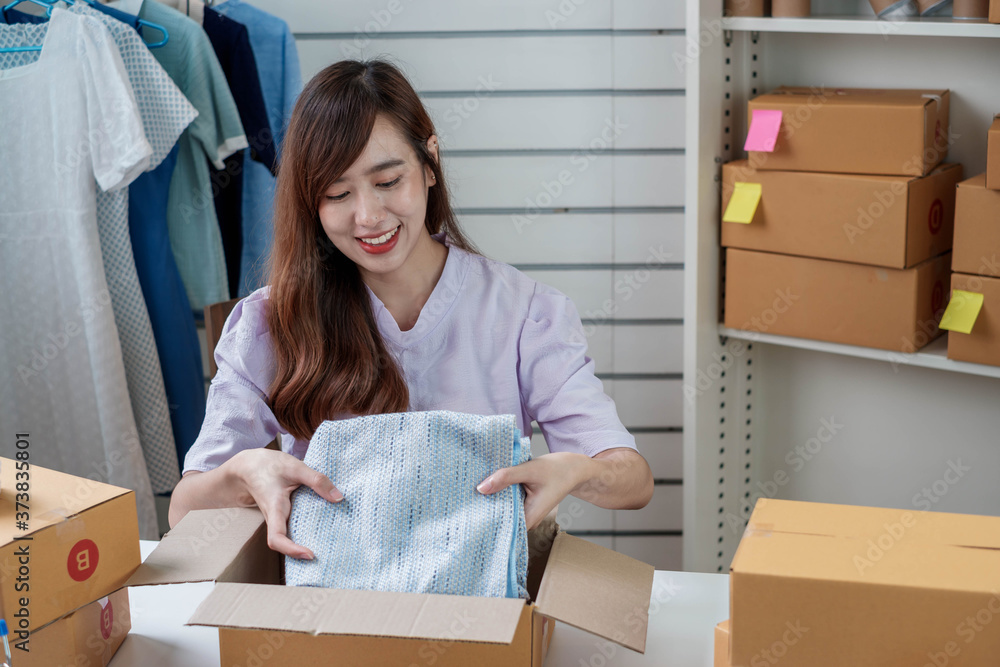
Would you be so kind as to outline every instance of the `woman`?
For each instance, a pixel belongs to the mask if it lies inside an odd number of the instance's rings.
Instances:
[[[343,498],[335,482],[301,463],[310,438],[322,420],[388,412],[443,409],[479,414],[514,414],[526,435],[534,418],[539,423],[551,452],[519,466],[497,470],[476,488],[487,495],[519,482],[526,491],[525,522],[532,528],[569,493],[608,509],[642,508],[653,495],[652,474],[594,374],[577,312],[567,297],[506,265],[480,256],[462,233],[450,207],[431,119],[404,75],[386,62],[343,61],[326,68],[310,81],[297,101],[283,145],[278,183],[270,285],[241,300],[227,321],[215,353],[219,371],[212,382],[204,426],[185,460],[184,475],[171,495],[170,525],[194,508],[258,505],[267,520],[269,547],[291,557],[311,558],[314,554],[286,537],[291,492],[303,483],[333,503]],[[283,452],[263,447],[280,434]]]

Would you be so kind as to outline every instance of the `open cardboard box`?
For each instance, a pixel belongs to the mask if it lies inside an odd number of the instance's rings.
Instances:
[[[314,664],[336,656],[338,666],[372,665],[410,667],[413,663],[452,666],[541,667],[555,619],[634,650],[644,652],[654,567],[559,531],[552,515],[529,535],[528,589],[533,600],[347,590],[283,586],[283,556],[267,548],[265,519],[255,507],[192,511],[170,531],[126,584],[132,586],[205,581],[218,582],[187,624],[218,627],[222,665],[241,664],[251,656],[279,658],[278,664]]]

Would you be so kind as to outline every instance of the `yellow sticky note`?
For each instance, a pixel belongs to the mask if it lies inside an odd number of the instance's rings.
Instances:
[[[966,334],[970,334],[982,307],[984,298],[983,294],[958,290],[954,290],[951,299],[944,313],[939,328]]]
[[[733,192],[723,216],[723,222],[735,222],[745,224],[751,223],[762,195],[762,186],[758,183],[735,182]]]

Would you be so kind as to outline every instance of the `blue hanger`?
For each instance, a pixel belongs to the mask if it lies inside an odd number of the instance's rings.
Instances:
[[[147,43],[147,47],[151,49],[154,48],[158,48],[163,46],[168,42],[169,38],[167,30],[161,25],[146,21],[146,20],[139,18],[137,23],[140,25],[160,32],[163,36],[162,40],[154,43]],[[91,0],[86,0],[92,4],[94,4]]]
[[[148,48],[158,48],[166,44],[169,39],[169,35],[166,29],[162,26],[139,18],[137,21],[138,25],[152,29],[161,33],[163,37],[160,41],[146,44]],[[4,12],[23,2],[31,2],[35,4],[46,8],[46,16],[51,17],[52,10],[58,0],[51,0],[51,2],[44,0],[15,0],[0,10]],[[0,52],[14,52],[37,51],[43,50],[40,44],[39,46],[27,46],[0,48]],[[100,11],[100,5],[94,0],[83,0],[89,5]],[[61,0],[69,5],[74,4],[74,0]]]
[[[137,21],[138,25],[142,27],[150,28],[161,33],[164,37],[160,41],[146,44],[148,48],[158,48],[166,44],[169,40],[169,36],[166,29],[162,26],[145,20],[140,17]],[[94,0],[83,0],[87,4],[93,7],[101,12],[101,5]],[[62,0],[71,4],[73,0]]]
[[[43,0],[16,0],[3,7],[1,11],[5,13],[7,10],[11,9],[22,2],[29,2],[46,8],[46,15],[51,17],[51,12],[54,2],[50,3]],[[42,45],[36,46],[20,46],[0,48],[0,53],[42,51]]]

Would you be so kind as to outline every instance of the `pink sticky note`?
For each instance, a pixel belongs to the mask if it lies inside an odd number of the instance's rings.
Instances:
[[[775,110],[753,109],[750,127],[743,150],[752,151],[773,152],[780,127],[782,118],[782,110]]]

